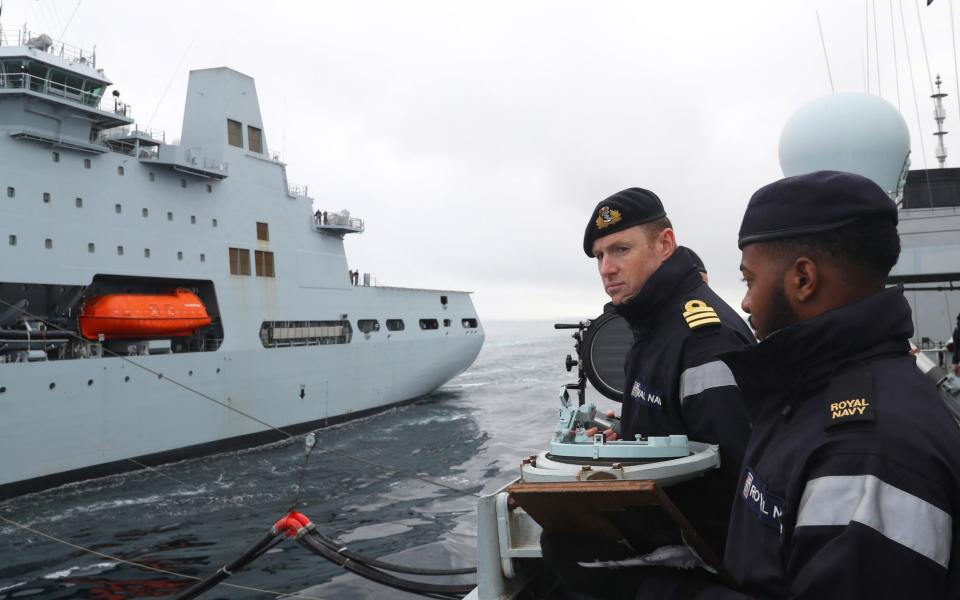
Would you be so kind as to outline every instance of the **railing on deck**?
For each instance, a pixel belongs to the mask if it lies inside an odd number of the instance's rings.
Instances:
[[[52,40],[49,36],[23,29],[25,30],[0,30],[0,46],[25,46],[31,41],[36,42],[30,46],[38,50],[54,55],[74,63],[88,64],[96,69],[96,53],[95,49],[91,51],[75,46]]]
[[[292,184],[291,183],[288,187],[289,194],[292,196],[297,196],[306,197],[308,194],[308,186],[304,186]]]
[[[27,89],[41,94],[68,100],[102,111],[100,107],[102,98],[94,92],[86,91],[44,78],[24,73],[0,73],[0,89]],[[131,110],[130,105],[117,101],[112,112],[122,116],[129,117]]]
[[[313,222],[316,229],[320,230],[324,229],[345,230],[360,233],[364,231],[364,220],[346,215],[329,212],[325,214],[319,211],[313,215]]]

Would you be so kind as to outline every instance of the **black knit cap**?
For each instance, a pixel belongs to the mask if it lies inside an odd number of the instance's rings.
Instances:
[[[859,220],[869,218],[886,219],[895,227],[898,220],[896,205],[878,185],[868,178],[851,173],[835,171],[819,171],[808,174],[785,178],[765,186],[755,192],[748,203],[739,232],[738,244],[741,249],[747,245],[754,243],[805,236],[835,229]]]
[[[598,204],[593,211],[591,218],[586,227],[583,243],[583,248],[588,257],[593,257],[592,248],[595,240],[610,234],[638,225],[654,221],[667,215],[660,200],[653,192],[640,188],[630,188],[612,195]]]

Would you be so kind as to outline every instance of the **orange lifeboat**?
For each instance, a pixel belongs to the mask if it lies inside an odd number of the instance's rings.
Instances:
[[[146,338],[188,336],[200,328],[210,324],[211,320],[201,300],[193,293],[185,289],[177,289],[168,294],[109,294],[88,299],[81,308],[79,319],[81,333],[85,339],[96,340],[102,334],[105,339],[141,339]]]

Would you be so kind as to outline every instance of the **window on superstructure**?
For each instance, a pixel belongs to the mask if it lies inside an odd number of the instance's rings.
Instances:
[[[45,248],[48,249],[52,249],[53,243],[52,239],[50,238],[46,238],[44,244],[45,242]]]
[[[213,186],[210,184],[206,184],[206,189],[208,193],[212,193],[213,189]]]
[[[88,244],[88,253],[94,253],[95,251],[95,243],[91,243],[93,242],[89,243]]]
[[[464,318],[461,322],[463,328],[468,329],[474,329],[478,327],[478,323],[477,319],[473,318]]]
[[[183,259],[183,253],[182,251],[178,251],[177,254],[177,259],[180,261],[184,260]]]
[[[275,277],[274,268],[274,257],[273,252],[263,251],[256,250],[255,253],[255,260],[256,276],[261,277]]]
[[[122,212],[122,208],[121,204],[117,203],[119,204],[115,204],[115,211],[117,214],[121,214]]]
[[[8,242],[9,240],[9,245],[14,246],[18,245],[17,244],[17,236],[15,235],[9,235]]]
[[[82,208],[83,204],[83,200],[81,197],[77,197],[76,199],[75,197],[75,204],[77,208]]]
[[[181,179],[181,186],[182,188],[186,188],[187,187],[187,183],[185,179]]]
[[[265,348],[336,344],[350,343],[352,336],[352,328],[350,322],[346,320],[334,320],[330,321],[268,321],[262,323],[259,336],[262,344]]]
[[[144,256],[145,258],[149,258],[151,255],[151,251],[149,248],[145,248],[144,251]]]
[[[167,214],[167,220],[169,221],[173,221],[173,213],[168,211]]]
[[[451,325],[451,320],[449,319],[443,319],[443,323],[444,327],[450,327]]]
[[[420,319],[419,322],[420,328],[423,330],[437,330],[439,327],[439,323],[437,319]]]
[[[117,174],[118,176],[122,176],[125,174],[125,170],[123,166],[118,166],[117,169]]]
[[[387,319],[386,322],[387,329],[390,331],[401,331],[405,329],[405,325],[403,319]]]
[[[249,150],[258,153],[263,153],[262,144],[262,130],[258,128],[248,125],[247,132],[248,130],[248,144]]]
[[[196,217],[195,215],[191,215],[190,219],[190,223],[192,224],[196,224]]]
[[[88,158],[86,158],[83,160],[84,168],[86,169],[90,169],[92,165],[91,162],[92,161]]]
[[[248,276],[250,275],[250,263],[249,250],[240,248],[229,248],[230,274]]]
[[[213,218],[212,221],[212,227],[214,227],[214,228],[218,227],[218,220],[215,218]]]
[[[122,245],[118,245],[116,249],[117,251],[117,255],[122,256],[124,253],[124,248]]]
[[[13,187],[8,186],[7,189],[7,197],[10,198],[14,198],[15,196],[15,188]]]
[[[149,216],[149,209],[147,208],[142,208],[142,215],[145,219],[146,218]]]
[[[148,172],[148,178],[150,182],[155,181],[155,174],[152,172]]]
[[[257,240],[264,241],[269,241],[269,228],[267,223],[257,222],[256,225]]]
[[[357,326],[359,330],[363,333],[367,333],[376,332],[380,330],[380,326],[378,320],[374,319],[359,319],[357,322]]]
[[[50,203],[51,197],[50,193],[46,192],[44,192],[42,196],[43,202],[46,203]]]
[[[242,131],[242,125],[240,122],[229,119],[227,119],[228,144],[239,148],[243,148]]]
[[[59,152],[53,151],[52,154],[52,158],[53,162],[59,162],[60,160],[60,156]]]
[[[205,255],[206,254],[202,253],[200,255],[200,262],[203,263],[205,262]]]

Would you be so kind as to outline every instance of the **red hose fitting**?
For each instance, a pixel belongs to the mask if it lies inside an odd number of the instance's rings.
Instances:
[[[296,519],[292,518],[289,516],[285,516],[277,521],[272,528],[275,534],[283,533],[288,537],[294,537],[303,529],[303,525]]]
[[[303,527],[308,527],[312,524],[310,519],[305,515],[299,512],[293,512],[288,513],[288,518],[294,519],[298,521]]]

